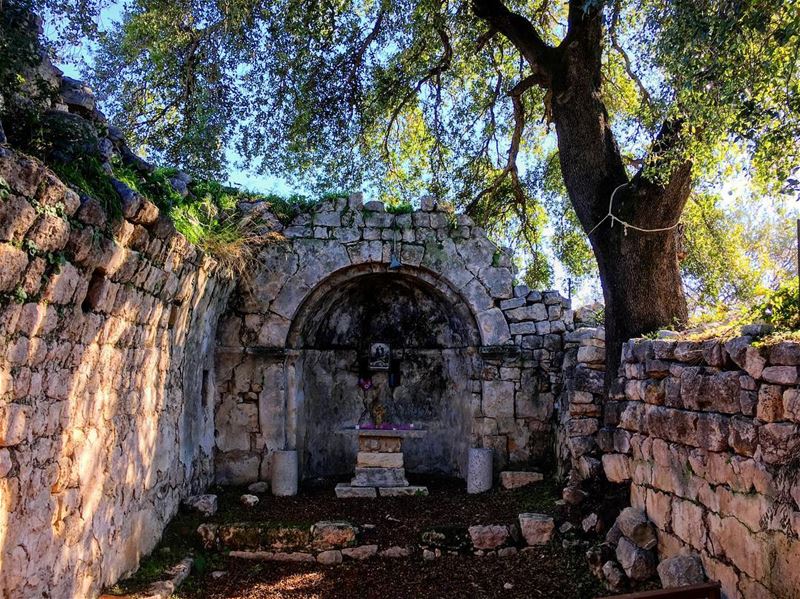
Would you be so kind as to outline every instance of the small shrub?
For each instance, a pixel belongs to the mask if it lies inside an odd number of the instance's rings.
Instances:
[[[74,186],[82,193],[95,199],[102,205],[107,215],[113,220],[119,220],[122,216],[121,200],[111,183],[111,178],[106,172],[97,158],[89,156],[81,156],[67,163],[57,162],[50,164],[51,168],[61,180]]]
[[[396,202],[398,203],[386,204],[386,212],[396,215],[408,214],[414,211],[413,205],[409,202]]]
[[[756,316],[771,324],[778,330],[793,330],[800,329],[800,299],[798,295],[798,281],[794,278],[783,283],[775,290],[769,293],[756,309]]]

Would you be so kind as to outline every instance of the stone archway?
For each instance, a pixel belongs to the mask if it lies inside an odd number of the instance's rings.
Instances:
[[[342,476],[352,471],[356,452],[355,437],[342,433],[342,428],[363,422],[371,402],[378,400],[387,412],[387,421],[424,427],[428,433],[410,445],[405,455],[408,471],[462,475],[472,427],[472,406],[480,404],[479,332],[476,320],[462,298],[431,273],[407,266],[397,271],[375,270],[367,266],[340,270],[306,300],[292,324],[288,337],[296,383],[290,388],[288,400],[298,418],[293,440],[300,453],[305,478]],[[365,363],[371,342],[387,343],[391,348],[392,357],[389,371],[371,371]],[[370,381],[368,390],[359,385],[359,379]]]
[[[418,301],[442,316],[438,333],[423,342],[409,324],[399,327],[401,338],[415,339],[410,352],[440,352],[435,370],[445,391],[415,389],[410,395],[435,394],[439,422],[450,427],[450,438],[443,435],[438,459],[417,461],[420,468],[459,472],[458,459],[453,457],[463,444],[494,448],[497,469],[509,461],[522,462],[543,454],[549,441],[554,391],[561,374],[553,369],[562,350],[566,307],[557,292],[533,293],[523,286],[514,287],[510,254],[496,247],[468,217],[449,213],[425,199],[419,212],[392,215],[378,202],[363,203],[359,194],[345,200],[323,202],[285,227],[279,225],[258,253],[258,267],[249,280],[240,283],[220,324],[216,355],[217,392],[215,418],[217,481],[225,483],[240,483],[269,478],[271,453],[280,449],[302,449],[313,432],[306,424],[323,419],[319,413],[309,413],[307,398],[315,379],[308,375],[310,353],[360,351],[355,337],[367,335],[378,320],[360,319],[360,330],[342,307],[351,304],[359,314],[371,296],[366,291],[377,282],[391,290],[391,297],[409,307]],[[348,383],[331,383],[323,388],[354,388],[347,376],[359,373],[352,357],[340,367],[325,362],[319,372],[337,371]],[[337,459],[324,456],[314,464],[308,461],[310,473],[323,472]],[[445,366],[444,352],[460,352],[455,367]],[[448,415],[442,406],[470,406]],[[388,269],[393,255],[402,264],[398,271]],[[325,313],[338,323],[332,328],[321,321]],[[396,414],[397,419],[414,415],[408,411]],[[324,339],[327,347],[311,347]],[[350,396],[351,413],[356,401]]]

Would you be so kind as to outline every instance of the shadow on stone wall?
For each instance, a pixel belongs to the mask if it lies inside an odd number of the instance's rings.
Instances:
[[[214,262],[198,253],[147,203],[127,220],[111,224],[98,204],[69,190],[38,162],[2,149],[0,175],[9,189],[0,206],[0,296],[3,354],[0,358],[0,572],[0,594],[7,597],[28,597],[45,593],[55,597],[88,597],[137,567],[140,556],[151,550],[183,498],[211,483],[213,472],[213,380],[210,344],[230,286],[214,278]]]

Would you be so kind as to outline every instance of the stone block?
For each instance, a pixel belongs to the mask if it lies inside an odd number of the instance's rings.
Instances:
[[[319,521],[312,526],[311,531],[311,541],[312,547],[316,550],[321,550],[338,549],[351,546],[355,543],[357,531],[353,525],[345,521]]]
[[[675,498],[672,504],[672,530],[679,538],[696,549],[701,550],[705,547],[706,539],[706,528],[704,522],[704,515],[705,511],[702,506],[687,500]]]
[[[525,297],[515,297],[512,299],[502,300],[499,305],[500,309],[504,311],[513,309],[521,307],[526,305],[526,301]],[[516,287],[515,292],[516,294]]]
[[[653,406],[647,405],[645,413],[646,430],[652,436],[688,445],[697,446],[698,442],[697,435],[697,422],[699,414],[687,411],[668,408],[660,406]]]
[[[343,559],[341,551],[337,550],[326,550],[328,551],[323,551],[316,555],[316,561],[323,565],[332,565],[341,564]]]
[[[392,497],[415,496],[428,496],[428,489],[424,486],[417,486],[409,485],[402,487],[382,487],[378,488],[379,495],[382,497]]]
[[[403,468],[403,454],[400,452],[358,452],[356,466],[360,468]]]
[[[355,487],[391,487],[408,486],[408,482],[405,477],[405,472],[404,468],[355,468],[355,475],[350,484]]]
[[[795,456],[800,448],[800,430],[796,424],[790,423],[768,423],[760,427],[758,433],[760,448],[761,458],[765,463],[773,465],[785,463]]]
[[[36,213],[32,206],[24,199],[15,195],[11,195],[0,202],[0,241],[8,241],[17,242],[21,240],[36,218]]]
[[[725,451],[728,447],[727,441],[729,430],[728,417],[712,413],[707,414],[698,414],[696,423],[696,445],[712,451]]]
[[[379,437],[367,436],[362,433],[359,436],[359,452],[394,453],[401,451],[402,440],[397,437]]]
[[[617,544],[616,555],[617,559],[628,577],[632,580],[637,581],[643,581],[652,577],[656,572],[656,558],[652,551],[643,549],[635,544],[625,536],[622,536]]]
[[[506,311],[505,314],[509,322],[536,321],[543,321],[548,319],[548,315],[546,306],[540,303],[536,303],[527,306],[511,309]]]
[[[593,346],[582,346],[578,348],[577,358],[578,362],[596,364],[601,364],[605,362],[606,355],[605,348]]]
[[[45,252],[56,252],[61,250],[68,244],[70,233],[70,228],[68,222],[56,216],[45,214],[40,214],[34,222],[26,236],[26,240],[40,251]]]
[[[0,292],[8,292],[13,290],[21,281],[23,272],[28,264],[28,256],[24,251],[6,243],[0,243]]]
[[[696,553],[689,555],[681,555],[669,558],[664,560],[658,565],[657,570],[662,586],[664,589],[700,584],[705,581],[705,575],[701,559]]]
[[[377,493],[375,487],[356,487],[343,483],[339,483],[335,488],[335,493],[338,498],[377,498]]]
[[[747,456],[753,456],[756,450],[758,441],[758,427],[751,418],[733,417],[729,423],[729,429],[728,444],[737,454]]]
[[[795,388],[784,390],[782,398],[783,402],[783,413],[786,418],[800,423],[800,391]]]
[[[500,473],[500,482],[502,487],[506,489],[514,489],[529,485],[543,480],[543,474],[536,472],[512,471],[505,471]]]
[[[740,387],[739,381],[740,373],[736,371],[731,371],[708,374],[704,367],[687,367],[682,370],[680,377],[680,390],[683,407],[690,410],[710,411],[734,414],[740,411],[739,399]]]
[[[483,381],[482,386],[482,408],[485,416],[494,418],[501,417],[514,417],[514,384],[512,381],[492,380],[494,381]]]
[[[340,551],[344,557],[356,560],[364,560],[376,555],[378,551],[378,545],[363,545],[356,547],[344,548]]]
[[[6,447],[15,446],[21,443],[26,437],[28,416],[25,408],[21,405],[13,403],[0,404],[0,447]]]
[[[763,368],[761,375],[761,379],[771,384],[786,385],[795,385],[798,381],[798,374],[796,366],[770,366]]]
[[[531,546],[547,544],[551,539],[555,526],[553,518],[549,515],[537,513],[521,513],[518,518],[521,533],[527,545]]]
[[[250,494],[241,495],[239,500],[242,505],[246,507],[253,507],[259,503],[259,499],[257,496]]]
[[[572,437],[587,436],[595,434],[599,429],[599,421],[594,418],[576,418],[569,421],[566,428],[568,436]]]
[[[476,525],[468,528],[468,532],[474,548],[485,550],[493,550],[506,544],[509,540],[511,536],[508,526],[502,525]]]
[[[616,522],[623,535],[642,549],[653,549],[657,544],[657,538],[655,526],[647,518],[643,510],[633,507],[623,509],[617,518]]]
[[[709,546],[713,554],[720,557],[727,557],[735,567],[757,580],[763,580],[768,576],[771,568],[774,547],[768,539],[752,534],[743,524],[733,517],[727,517],[721,518],[715,514],[709,512],[707,519],[709,530]],[[715,575],[709,572],[710,577]]]
[[[627,455],[621,454],[604,454],[601,459],[604,472],[607,479],[611,482],[618,483],[625,482],[631,479],[630,468],[630,459]]]
[[[785,341],[772,346],[769,350],[769,363],[773,365],[794,366],[800,366],[800,343],[793,341]]]
[[[772,384],[762,384],[759,389],[758,394],[758,402],[756,406],[756,415],[759,420],[766,422],[775,422],[783,419],[783,389],[781,386]]]
[[[206,517],[212,516],[217,512],[218,506],[218,500],[216,495],[212,494],[204,494],[189,497],[182,503],[189,509],[197,512]]]

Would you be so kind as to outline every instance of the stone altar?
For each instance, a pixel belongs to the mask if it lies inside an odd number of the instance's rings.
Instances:
[[[409,485],[405,475],[402,446],[404,438],[419,437],[427,432],[421,429],[357,428],[344,428],[341,433],[358,433],[358,451],[355,475],[349,484],[341,483],[336,486],[335,492],[338,498],[373,498],[379,496],[395,496],[428,495],[427,487]]]

